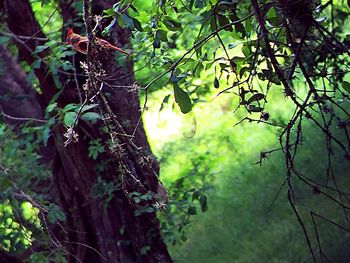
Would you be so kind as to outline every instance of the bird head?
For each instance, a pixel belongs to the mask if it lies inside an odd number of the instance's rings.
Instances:
[[[73,29],[72,28],[68,28],[67,33],[66,40],[67,38],[67,43],[71,43],[71,36],[73,33]]]

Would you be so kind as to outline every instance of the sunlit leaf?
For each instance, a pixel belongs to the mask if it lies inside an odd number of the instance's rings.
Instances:
[[[343,81],[342,86],[343,89],[350,93],[350,82],[346,81]]]
[[[177,83],[173,83],[175,99],[176,103],[179,105],[181,112],[185,114],[191,111],[192,107],[192,105],[191,100],[189,96],[185,91],[181,89]]]
[[[257,93],[255,94],[247,100],[247,104],[249,104],[255,101],[257,101],[261,100],[265,98],[265,95],[260,93]]]

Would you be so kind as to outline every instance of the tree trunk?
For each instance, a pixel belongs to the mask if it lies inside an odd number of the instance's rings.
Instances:
[[[2,63],[0,77],[1,78],[0,85],[0,109],[7,123],[15,125],[20,123],[24,123],[30,119],[32,119],[34,123],[38,123],[37,120],[42,118],[43,113],[35,97],[34,91],[26,80],[26,76],[25,74],[17,63],[12,57],[10,53],[6,50],[4,46],[0,45],[0,54],[2,54],[1,59],[4,63]]]
[[[53,165],[53,181],[59,196],[60,204],[67,216],[60,235],[56,236],[65,248],[65,254],[69,262],[171,262],[167,249],[160,235],[159,224],[156,214],[158,178],[158,166],[151,154],[150,148],[142,125],[137,91],[130,88],[114,88],[117,87],[132,87],[134,82],[131,62],[127,61],[124,67],[118,68],[114,62],[113,55],[97,52],[95,57],[100,63],[95,62],[95,70],[104,70],[104,85],[100,82],[86,93],[89,99],[94,96],[104,120],[93,124],[79,120],[74,130],[80,136],[76,143],[72,142],[65,146],[67,130],[63,125],[58,123],[52,127],[52,141],[49,145],[55,153]],[[44,37],[27,1],[21,0],[6,0],[7,23],[11,32],[18,35]],[[52,77],[45,63],[41,63],[40,68],[34,72],[44,93],[37,99],[44,110],[57,91]],[[57,102],[63,108],[66,104],[79,101],[74,80],[69,80]],[[24,43],[16,42],[20,58],[31,65],[35,60],[31,52],[40,43],[33,39]],[[95,160],[89,157],[89,143],[97,140],[105,147]],[[113,33],[113,38],[125,45],[128,40],[128,32],[119,29]],[[69,5],[66,3],[61,5],[64,21],[75,15]],[[143,202],[132,197],[133,195],[144,196]],[[79,88],[85,83],[85,79],[79,78]],[[113,186],[112,192],[107,192],[106,185]],[[63,83],[68,80],[63,76],[59,76]],[[75,57],[85,59],[80,55]],[[102,86],[102,90],[95,89]],[[46,54],[40,54],[43,58]]]

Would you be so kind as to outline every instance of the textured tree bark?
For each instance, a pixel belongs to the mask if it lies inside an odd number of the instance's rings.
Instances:
[[[38,123],[35,119],[42,119],[43,113],[39,104],[36,99],[34,91],[26,80],[26,76],[18,64],[4,46],[0,45],[1,62],[0,80],[0,108],[7,123],[15,125],[33,118],[33,123]]]
[[[158,182],[158,165],[152,156],[142,124],[139,124],[140,110],[137,91],[123,88],[112,88],[112,85],[122,86],[131,86],[134,82],[131,62],[126,62],[126,67],[118,68],[109,54],[104,54],[99,59],[101,63],[100,68],[106,72],[106,81],[103,89],[96,99],[102,110],[109,113],[114,121],[113,126],[114,144],[108,145],[107,141],[112,131],[103,131],[104,122],[100,121],[93,125],[80,121],[76,131],[79,135],[78,142],[64,146],[66,128],[61,124],[55,125],[52,130],[53,139],[52,148],[55,152],[54,162],[52,166],[54,185],[57,189],[61,206],[65,212],[67,219],[61,232],[57,237],[65,248],[66,256],[69,262],[172,262],[160,234],[159,223],[155,212],[148,212],[136,216],[135,211],[140,207],[127,195],[135,191],[144,194],[157,192]],[[12,32],[19,35],[44,37],[27,1],[21,0],[5,0],[8,26]],[[43,62],[39,70],[34,71],[43,91],[39,101],[43,110],[57,90],[46,66]],[[112,199],[108,203],[90,194],[99,176],[107,183],[114,183],[117,187],[113,193]],[[58,103],[62,107],[68,103],[78,102],[77,94],[73,92],[76,88],[74,81],[69,81],[64,90],[58,99]],[[38,43],[33,39],[24,44],[16,43],[19,50],[20,58],[30,64],[35,60],[29,50],[34,50]],[[100,154],[96,161],[88,157],[89,142],[95,139],[101,139],[105,152]],[[75,15],[67,2],[63,1],[61,6],[64,22]],[[113,33],[113,39],[118,39],[122,45],[128,42],[128,33],[120,29]],[[142,205],[153,205],[154,200],[150,200]],[[80,77],[79,87],[86,81]],[[123,134],[134,134],[134,139]],[[95,10],[106,7],[99,4]],[[104,164],[103,170],[96,168]],[[105,5],[104,1],[95,1]],[[67,80],[61,76],[62,82]],[[121,79],[120,76],[129,76]],[[89,91],[91,95],[95,91]]]

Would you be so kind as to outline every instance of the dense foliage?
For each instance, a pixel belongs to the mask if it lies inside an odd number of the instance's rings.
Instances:
[[[350,202],[348,190],[350,180],[346,177],[350,160],[349,113],[350,72],[349,67],[349,7],[345,1],[322,1],[300,0],[259,1],[161,0],[152,2],[123,0],[108,9],[101,10],[101,16],[93,17],[95,26],[86,32],[108,38],[117,27],[129,30],[136,83],[125,89],[137,90],[141,98],[141,108],[152,147],[160,161],[160,177],[168,192],[168,202],[158,210],[163,238],[167,243],[174,260],[185,262],[346,262],[349,258],[349,217]],[[38,240],[47,243],[54,242],[46,228],[46,224],[60,224],[66,220],[65,212],[47,196],[50,190],[50,171],[40,161],[40,146],[47,145],[55,125],[60,123],[74,129],[78,119],[93,124],[103,119],[97,103],[70,103],[61,108],[57,102],[61,89],[45,109],[45,122],[38,124],[34,122],[13,128],[2,122],[0,128],[0,172],[1,176],[0,237],[1,248],[13,254],[20,253]],[[29,83],[38,93],[43,90],[34,74],[45,63],[57,86],[61,88],[60,73],[76,74],[75,64],[69,59],[75,52],[61,42],[61,30],[73,25],[76,31],[85,32],[83,1],[74,1],[76,20],[63,22],[58,10],[59,1],[31,1],[37,20],[49,39],[32,52],[35,59],[32,65],[21,62]],[[106,181],[99,176],[90,194],[106,209],[119,187],[118,183]],[[101,158],[105,151],[103,137],[89,141],[88,158],[98,162],[97,175],[109,163]],[[31,255],[32,262],[44,262],[49,258],[63,261],[64,250],[58,249],[51,254],[38,252]],[[0,42],[16,55],[16,51],[11,41],[14,37],[2,24]],[[131,192],[128,197],[138,203],[152,199],[153,195]],[[140,206],[136,215],[155,212],[154,207]],[[119,67],[126,67],[124,58],[116,55],[115,62]],[[89,74],[88,66],[82,64],[82,74]],[[47,52],[45,59],[40,55]]]

